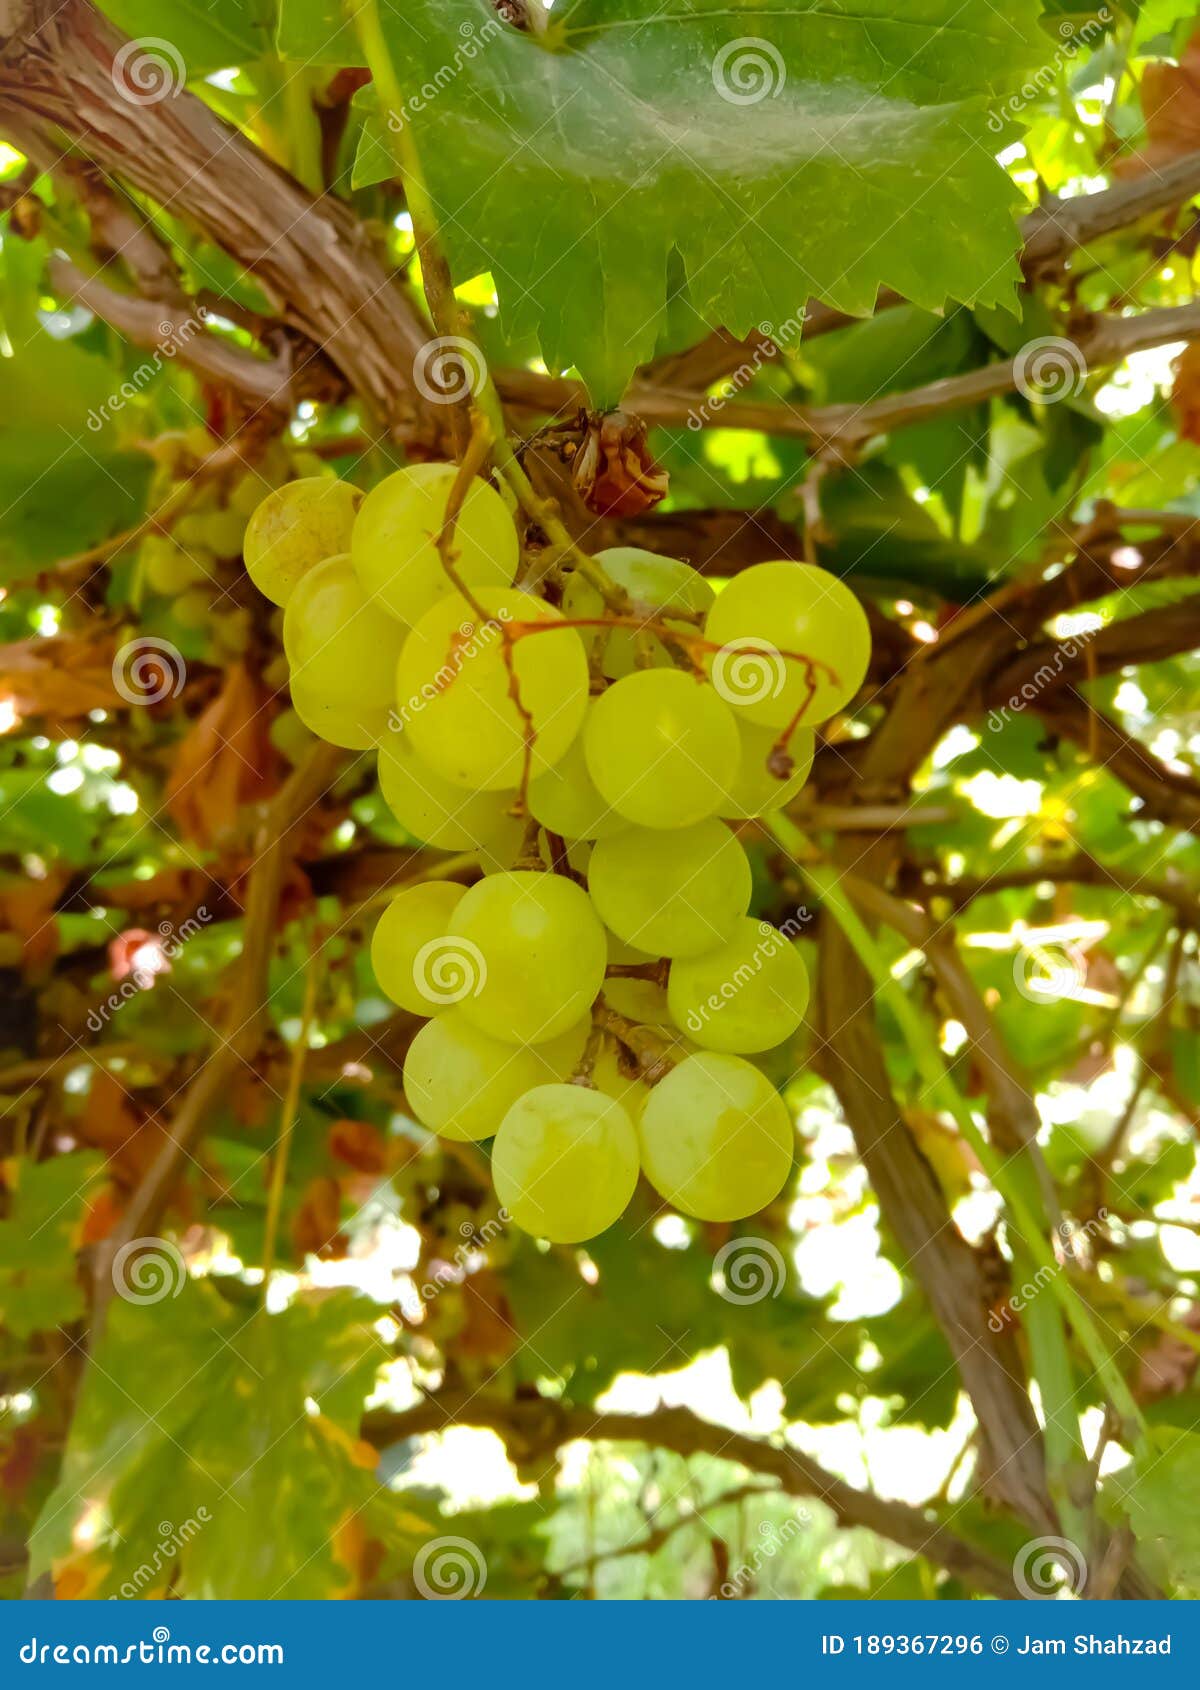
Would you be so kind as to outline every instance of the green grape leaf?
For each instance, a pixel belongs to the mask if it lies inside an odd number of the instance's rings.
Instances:
[[[406,111],[387,118],[411,126],[457,279],[491,269],[511,334],[536,329],[548,366],[577,366],[599,405],[616,402],[635,366],[651,356],[666,322],[669,259],[681,258],[690,302],[707,322],[744,334],[761,320],[794,324],[812,296],[865,316],[884,284],[933,311],[947,300],[1009,302],[1018,278],[1013,187],[994,160],[986,106],[1046,56],[1030,0],[997,9],[983,0],[870,0],[846,9],[795,0],[767,9],[751,0],[578,0],[551,13],[544,33],[522,33],[500,22],[485,0],[385,0],[382,23],[405,91]],[[364,53],[332,0],[283,0],[279,49],[289,57],[361,64]],[[387,130],[378,113],[361,140],[354,183],[364,185],[396,174]]]
[[[273,6],[262,0],[198,0],[99,0],[99,9],[126,34],[138,42],[145,56],[145,75],[152,75],[159,66],[165,78],[202,76],[221,69],[240,66],[273,51],[271,36]],[[142,87],[134,63],[127,71],[135,88]]]
[[[70,1324],[85,1314],[84,1294],[77,1276],[76,1250],[83,1211],[103,1159],[92,1152],[77,1152],[39,1163],[17,1158],[4,1164],[4,1182],[8,1192],[8,1214],[0,1224],[0,1325],[16,1338]]]
[[[1132,1465],[1112,1478],[1108,1494],[1122,1506],[1137,1537],[1139,1550],[1152,1574],[1167,1581],[1181,1595],[1195,1596],[1200,1590],[1200,1513],[1196,1505],[1200,1482],[1200,1434],[1163,1427],[1153,1427]]]
[[[88,1597],[176,1594],[194,1598],[313,1599],[343,1594],[350,1574],[335,1558],[334,1537],[340,1522],[361,1508],[378,1488],[369,1454],[356,1441],[362,1407],[384,1355],[370,1326],[376,1311],[348,1293],[294,1303],[280,1315],[227,1303],[211,1286],[190,1280],[178,1295],[142,1305],[115,1298],[73,1421],[59,1484],[42,1511],[30,1543],[33,1573],[71,1573]],[[271,1521],[269,1534],[249,1528],[255,1521]]]

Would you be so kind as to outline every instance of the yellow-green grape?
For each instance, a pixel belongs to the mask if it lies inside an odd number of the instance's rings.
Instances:
[[[580,1242],[602,1232],[620,1216],[632,1197],[638,1178],[637,1133],[625,1108],[600,1091],[566,1083],[537,1086],[518,1100],[505,1115],[493,1145],[492,1170],[498,1200],[515,1223],[529,1233],[560,1243]]]
[[[363,498],[361,491],[347,482],[327,477],[312,477],[286,483],[262,500],[247,523],[243,539],[243,552],[247,571],[258,590],[277,605],[287,607],[299,580],[324,560],[348,552],[356,513]]]
[[[588,770],[600,794],[618,813],[641,826],[659,828],[685,827],[715,813],[735,776],[740,749],[734,715],[711,688],[694,677],[674,669],[639,671],[615,683],[593,703],[585,726],[584,747]]]
[[[544,827],[568,840],[595,839],[612,835],[628,825],[627,819],[611,808],[600,795],[588,771],[584,750],[587,721],[585,716],[584,728],[559,760],[530,783],[527,800],[530,814]]]
[[[229,492],[229,508],[238,512],[244,519],[249,519],[273,488],[275,482],[255,470],[250,470],[238,478]]]
[[[514,638],[511,644],[512,675],[505,657],[504,623],[562,623],[559,611],[526,593],[483,588],[475,596],[489,619],[481,622],[462,598],[443,599],[424,615],[404,643],[396,677],[397,710],[419,756],[446,779],[478,791],[518,788],[524,772],[527,724],[532,726],[531,776],[536,776],[566,753],[581,724],[588,698],[587,658],[576,632],[564,627]],[[511,693],[513,673],[516,679],[521,709]]]
[[[235,609],[214,618],[213,631],[213,642],[225,656],[239,656],[244,654],[249,647],[252,629],[249,611]]]
[[[737,1056],[702,1051],[681,1061],[653,1089],[637,1123],[643,1170],[656,1191],[682,1214],[706,1221],[732,1221],[757,1213],[779,1194],[791,1169],[794,1133],[789,1113],[781,1097],[759,1069]]]
[[[231,558],[241,555],[246,527],[246,518],[231,507],[223,508],[218,507],[203,513],[203,541],[218,557]]]
[[[596,844],[589,865],[589,890],[601,918],[621,939],[656,957],[693,956],[728,940],[747,908],[751,891],[751,869],[743,847],[724,824],[712,819],[672,832],[634,828]]]
[[[369,604],[346,555],[329,558],[308,571],[292,592],[283,619],[283,645],[289,661],[294,706],[308,725],[313,726],[306,713],[310,702],[350,714],[352,719],[381,731],[394,697],[394,676],[403,634],[389,621],[380,618]]]
[[[467,790],[444,779],[417,755],[406,732],[393,730],[380,741],[378,767],[381,792],[395,819],[411,836],[435,848],[450,851],[506,849],[515,837],[518,847],[524,826],[509,815],[513,800],[510,794]]]
[[[781,730],[762,726],[738,716],[740,759],[735,777],[720,806],[720,814],[731,819],[749,819],[781,809],[802,789],[811,769],[814,751],[814,735],[811,729],[795,728],[788,739],[787,750],[793,765],[791,774],[782,780],[770,770],[769,761]]]
[[[736,576],[719,594],[705,621],[705,637],[719,648],[709,658],[714,687],[728,703],[756,723],[779,728],[791,722],[804,705],[801,721],[809,726],[821,723],[846,706],[859,689],[866,674],[871,646],[869,627],[862,605],[839,578],[816,566],[781,560],[756,565]],[[813,660],[812,673],[796,656]]]
[[[586,893],[570,879],[550,873],[522,870],[489,875],[469,890],[455,914],[452,935],[473,984],[461,1000],[464,1016],[491,1036],[513,1043],[532,1044],[550,1040],[586,1015],[602,986],[607,957],[604,931]]]
[[[326,697],[319,688],[294,677],[290,684],[290,696],[293,709],[303,725],[313,734],[327,742],[350,750],[369,750],[374,748],[388,731],[388,712],[381,706],[366,707],[345,704]]]
[[[574,1028],[541,1046],[518,1046],[491,1038],[470,1023],[458,1010],[452,1008],[430,1021],[415,1036],[404,1063],[404,1091],[413,1115],[428,1129],[456,1142],[492,1138],[510,1107],[530,1089],[567,1078],[581,1054],[588,1026]]]
[[[784,934],[767,922],[745,917],[725,944],[697,957],[678,959],[671,963],[667,995],[671,1017],[697,1044],[709,1050],[745,1054],[768,1050],[791,1036],[803,1019],[809,996],[808,974],[800,955]]]
[[[376,924],[371,943],[371,962],[378,983],[386,995],[400,1007],[416,1014],[430,1017],[459,1000],[463,981],[456,941],[450,932],[454,914],[467,889],[453,882],[432,882],[402,890],[387,905]]]
[[[213,591],[211,587],[190,589],[176,598],[171,611],[181,628],[198,631],[207,628],[212,620],[213,612]]]
[[[183,593],[209,577],[210,572],[203,555],[190,553],[166,536],[154,534],[147,537],[139,548],[138,558],[145,584],[154,592],[165,597]]]
[[[668,624],[695,632],[694,624],[671,619],[671,611],[703,615],[713,603],[714,593],[710,584],[685,562],[637,548],[617,546],[596,554],[596,560],[615,584],[625,589],[637,612],[661,613]],[[641,642],[631,628],[589,629],[580,630],[589,652],[598,638],[605,641],[601,667],[605,676],[616,680],[638,668],[639,645],[649,654],[652,663],[666,666],[671,658],[656,636],[647,634]],[[606,605],[601,593],[578,570],[569,574],[562,598],[566,617],[589,619],[605,615]]]
[[[458,472],[454,464],[430,463],[411,466],[391,474],[367,495],[356,522],[351,547],[354,564],[365,590],[396,618],[412,627],[436,604],[457,592],[436,545],[445,520],[447,501]],[[515,576],[519,560],[519,545],[511,514],[495,488],[474,477],[459,510],[453,532],[451,563],[457,577],[468,589],[508,587]]]
[[[286,709],[277,715],[271,725],[269,736],[272,746],[291,764],[297,764],[313,745],[314,736],[301,720],[294,709]]]
[[[604,982],[604,997],[606,1002],[621,1015],[639,1024],[665,1026],[670,1024],[671,1016],[665,987],[649,979],[626,976],[610,977]]]

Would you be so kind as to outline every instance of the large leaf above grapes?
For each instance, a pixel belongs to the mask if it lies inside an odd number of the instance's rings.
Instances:
[[[931,309],[955,300],[1003,302],[1017,280],[1011,186],[995,162],[985,108],[1049,52],[1030,0],[997,7],[984,0],[790,0],[769,8],[744,0],[580,0],[555,8],[542,35],[501,24],[489,0],[383,0],[383,21],[457,278],[491,269],[511,335],[536,330],[549,366],[578,366],[600,404],[615,400],[636,363],[651,355],[665,318],[668,257],[680,253],[693,305],[707,321],[742,333],[761,321],[792,326],[810,296],[865,315],[882,284]],[[334,0],[283,0],[280,50],[297,59],[361,63],[363,50]],[[395,173],[385,128],[377,116],[361,143],[355,180],[363,185]]]

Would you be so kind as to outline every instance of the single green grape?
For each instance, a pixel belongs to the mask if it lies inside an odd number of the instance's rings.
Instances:
[[[467,890],[455,882],[430,882],[401,890],[384,909],[374,929],[371,945],[372,967],[381,989],[396,1005],[417,1015],[432,1016],[457,1000],[458,989],[456,941],[451,932],[454,913]]]
[[[735,777],[721,803],[719,813],[730,819],[749,819],[781,809],[799,793],[811,770],[815,744],[813,730],[798,727],[790,734],[787,749],[793,765],[791,774],[783,780],[771,772],[769,761],[781,731],[751,722],[739,714],[737,718],[740,746],[740,757]]]
[[[482,588],[474,595],[489,619],[481,622],[462,598],[443,599],[425,614],[405,641],[396,675],[398,714],[419,756],[446,779],[476,790],[515,789],[521,784],[525,762],[527,727],[532,728],[531,775],[535,777],[565,754],[580,727],[588,699],[587,659],[575,630],[562,627],[512,638],[510,670],[505,651],[504,624],[561,624],[561,614],[548,604],[522,592]],[[512,696],[514,675],[519,701]]]
[[[581,1242],[608,1228],[626,1208],[638,1183],[637,1133],[625,1108],[604,1093],[578,1085],[551,1084],[535,1087],[514,1103],[503,1119],[493,1145],[492,1170],[497,1197],[513,1221],[529,1233],[560,1243]]]
[[[215,507],[202,513],[203,530],[202,541],[218,558],[233,558],[241,555],[246,527],[246,518],[231,507]]]
[[[312,477],[289,482],[268,494],[255,509],[246,526],[242,544],[247,572],[259,591],[276,604],[287,608],[298,582],[325,559],[348,553],[356,514],[363,496],[357,487],[332,477]]]
[[[785,1103],[760,1070],[738,1056],[703,1051],[678,1063],[652,1090],[637,1125],[643,1170],[658,1194],[683,1214],[707,1221],[732,1221],[757,1213],[781,1192],[792,1164],[794,1129]]]
[[[445,520],[448,497],[458,474],[455,464],[426,462],[394,472],[369,493],[356,520],[351,548],[354,564],[365,591],[399,621],[413,627],[434,605],[458,593],[436,544]],[[508,587],[516,574],[520,547],[511,514],[498,492],[477,476],[471,483],[454,524],[451,562],[456,576],[468,589]]]
[[[705,637],[720,648],[709,659],[714,686],[731,706],[755,723],[780,728],[792,721],[804,705],[801,721],[811,727],[829,718],[849,704],[865,679],[871,648],[869,625],[861,603],[839,578],[816,566],[781,560],[755,565],[738,575],[721,590],[705,622]],[[814,660],[811,678],[804,663],[784,653]]]
[[[791,1036],[802,1021],[809,999],[808,973],[797,950],[782,932],[767,922],[745,916],[726,943],[697,957],[677,959],[671,964],[667,995],[671,1017],[695,1042],[706,1049],[747,1055],[772,1048]]]
[[[174,597],[210,578],[210,566],[201,553],[191,554],[165,535],[152,534],[143,541],[138,552],[139,563],[146,585],[155,593],[169,597]]]
[[[566,1079],[580,1058],[589,1024],[578,1026],[540,1046],[518,1046],[491,1038],[470,1023],[455,1007],[427,1022],[411,1043],[404,1064],[404,1091],[412,1113],[427,1129],[456,1142],[492,1138],[512,1104],[532,1088]]]
[[[172,609],[174,618],[181,628],[196,631],[207,629],[213,620],[214,589],[210,586],[201,588],[190,588],[175,599]]]
[[[314,686],[297,677],[292,677],[289,687],[292,707],[303,726],[324,741],[350,750],[372,750],[388,732],[388,711],[382,706],[358,706],[327,697],[318,686]]]
[[[606,961],[604,930],[585,892],[571,880],[551,873],[522,870],[489,875],[470,889],[455,915],[454,931],[475,983],[461,1002],[466,1018],[492,1036],[513,1043],[539,1043],[553,1038],[586,1015],[602,986]]]
[[[661,615],[670,625],[694,632],[694,623],[671,618],[672,610],[702,616],[711,606],[715,597],[711,585],[685,562],[633,547],[616,547],[597,553],[596,558],[614,583],[625,589],[635,609]],[[606,677],[617,680],[638,668],[639,646],[650,657],[652,664],[666,667],[672,658],[655,635],[647,633],[640,642],[636,629],[622,627],[609,630],[591,628],[580,630],[589,653],[598,639],[605,642],[600,668]],[[568,575],[563,597],[564,614],[570,618],[593,619],[606,614],[606,604],[600,592],[577,570]]]
[[[284,614],[283,643],[289,662],[294,704],[303,717],[296,690],[335,709],[351,711],[364,720],[377,721],[377,712],[386,713],[394,698],[394,675],[404,634],[389,621],[382,620],[369,604],[346,555],[342,554],[316,565],[295,585]]]
[[[712,688],[678,669],[641,670],[613,684],[592,705],[585,728],[584,747],[588,770],[601,796],[616,812],[639,825],[654,828],[680,828],[714,814],[735,777],[740,749],[734,715]]]
[[[518,849],[524,826],[509,815],[513,798],[507,793],[469,791],[447,780],[423,761],[412,747],[409,734],[397,729],[386,734],[379,747],[378,772],[382,796],[398,823],[416,839],[438,849],[453,851],[506,849],[515,839]]]
[[[584,749],[588,720],[585,715],[583,728],[560,759],[529,784],[528,801],[529,813],[544,827],[568,840],[595,839],[612,835],[628,825],[627,819],[609,806],[597,790],[588,771]]]
[[[249,612],[242,608],[224,612],[213,618],[212,629],[213,644],[225,658],[243,656],[249,648],[252,634],[252,624]]]
[[[623,941],[657,957],[692,956],[711,949],[729,939],[748,906],[751,890],[751,869],[743,847],[723,823],[712,819],[673,831],[632,828],[596,844],[589,865],[589,892],[602,919]]]
[[[611,1008],[630,1020],[643,1025],[670,1026],[672,1021],[665,987],[650,979],[636,977],[608,976],[604,984],[604,998]]]
[[[636,1122],[650,1095],[651,1089],[642,1079],[625,1073],[620,1066],[616,1051],[606,1040],[593,1065],[592,1080],[599,1091],[612,1098],[624,1108],[632,1121]]]

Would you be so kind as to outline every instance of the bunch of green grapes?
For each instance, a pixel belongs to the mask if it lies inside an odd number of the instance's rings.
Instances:
[[[717,591],[682,561],[626,548],[564,565],[535,592],[515,587],[520,545],[509,504],[486,480],[472,479],[447,524],[456,466],[430,463],[395,472],[366,496],[344,483],[308,479],[279,488],[255,512],[245,538],[249,574],[284,611],[284,640],[295,712],[310,728],[341,746],[377,749],[382,797],[409,835],[435,849],[470,855],[470,886],[447,878],[404,887],[390,899],[373,934],[372,961],[381,990],[422,1022],[405,1061],[405,1095],[418,1122],[451,1140],[491,1141],[496,1195],[511,1221],[552,1242],[583,1241],[611,1225],[629,1204],[640,1174],[680,1213],[712,1222],[743,1218],[776,1199],[792,1167],[793,1125],[784,1101],[753,1058],[793,1037],[808,1006],[807,971],[788,935],[749,914],[752,869],[735,827],[786,805],[801,788],[813,759],[813,728],[847,706],[866,676],[870,641],[863,609],[839,580],[817,567],[782,560],[752,567]]]

